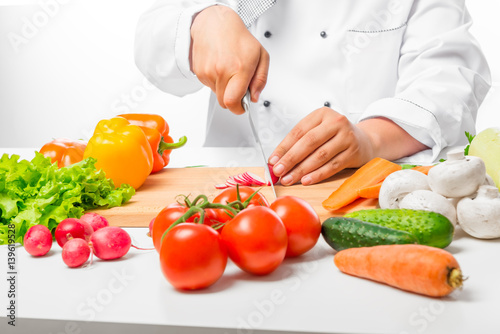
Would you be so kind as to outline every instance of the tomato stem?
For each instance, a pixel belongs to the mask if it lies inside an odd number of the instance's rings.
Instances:
[[[204,211],[201,207],[197,206],[192,206],[186,212],[167,228],[167,229],[163,234],[161,238],[160,244],[162,243],[164,238],[169,231],[174,227],[179,224],[184,222],[192,216],[197,213],[200,213],[200,217],[204,219]],[[203,220],[200,221],[203,222]]]

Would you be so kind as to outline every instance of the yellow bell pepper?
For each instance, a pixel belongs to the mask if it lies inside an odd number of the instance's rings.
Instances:
[[[138,189],[143,183],[151,172],[153,167],[153,154],[149,143],[145,134],[142,129],[138,126],[130,124],[129,121],[121,117],[116,117],[110,119],[102,120],[98,123],[93,134],[88,143],[84,153],[84,158],[91,157],[97,159],[96,168],[103,170],[108,178],[112,179],[117,188],[124,183],[131,185],[134,189]]]

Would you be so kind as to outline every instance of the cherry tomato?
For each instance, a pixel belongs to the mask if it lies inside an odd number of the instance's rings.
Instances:
[[[263,275],[268,274],[275,270],[282,262],[285,256],[287,245],[287,235],[285,226],[279,217],[274,211],[267,207],[261,206],[254,206],[241,211],[230,221],[225,226],[222,232],[222,239],[227,249],[229,256],[234,263],[243,270],[250,273],[258,275]]]
[[[321,231],[321,223],[318,215],[309,203],[302,199],[294,196],[284,196],[278,198],[272,203],[270,207],[281,219],[286,228],[288,239],[288,244],[286,257],[291,257],[298,256],[306,252],[315,246],[320,235]]]
[[[177,289],[186,290],[192,290],[205,288],[216,282],[222,275],[225,269],[227,262],[227,253],[218,233],[212,228],[206,225],[202,224],[181,223],[173,228],[165,237],[160,250],[160,262],[162,271],[167,280]]]

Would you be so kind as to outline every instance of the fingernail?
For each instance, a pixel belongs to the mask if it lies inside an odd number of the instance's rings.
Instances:
[[[284,184],[290,184],[292,181],[292,177],[291,175],[287,175],[281,179],[281,183]]]
[[[256,92],[255,93],[255,101],[252,101],[255,103],[259,101],[259,98],[261,93],[262,92],[258,91]]]
[[[269,163],[269,164],[274,165],[278,162],[279,158],[278,156],[274,156],[270,158]]]
[[[275,174],[279,176],[280,174],[281,176],[281,172],[282,174],[284,170],[284,166],[281,164],[277,164],[279,165],[274,166],[273,170]]]
[[[304,185],[308,185],[312,183],[312,178],[309,176],[305,176],[301,179],[301,183]]]

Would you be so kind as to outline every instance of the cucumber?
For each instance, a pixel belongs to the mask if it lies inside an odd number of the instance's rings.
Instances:
[[[408,232],[416,236],[419,244],[442,248],[446,247],[452,242],[454,231],[454,226],[446,217],[438,213],[422,210],[400,209],[371,209],[352,212],[345,215],[345,217],[354,218],[367,222],[399,230]]]
[[[416,237],[410,233],[362,221],[354,218],[336,217],[332,217],[325,220],[322,225],[321,233],[326,242],[334,249],[338,251],[349,248],[364,247],[369,247],[378,245],[401,244],[416,244],[418,241]]]

